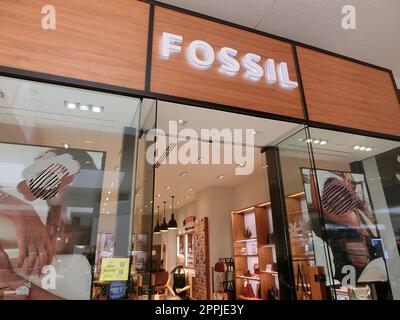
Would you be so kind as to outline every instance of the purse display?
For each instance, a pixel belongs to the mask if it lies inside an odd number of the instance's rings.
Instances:
[[[214,270],[218,272],[226,272],[228,270],[228,266],[224,259],[220,259],[222,258],[218,259],[218,261],[215,265]]]

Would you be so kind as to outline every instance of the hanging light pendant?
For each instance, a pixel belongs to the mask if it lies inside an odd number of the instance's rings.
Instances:
[[[162,202],[164,203],[164,216],[163,221],[160,227],[160,232],[168,232],[168,226],[166,222],[165,212],[166,202],[167,201]]]
[[[172,200],[172,209],[171,218],[168,224],[168,229],[171,230],[178,229],[177,225],[177,221],[174,218],[174,196],[171,196]]]
[[[159,219],[159,206],[157,206],[157,223],[155,227],[154,228],[154,234],[160,234],[160,230]]]

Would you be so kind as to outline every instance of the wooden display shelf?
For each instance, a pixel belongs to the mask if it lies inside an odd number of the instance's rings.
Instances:
[[[278,276],[278,272],[276,271],[259,271],[263,274],[272,274],[270,275]]]
[[[236,278],[243,279],[245,279],[253,281],[261,281],[260,277],[244,276],[236,276]]]
[[[251,238],[247,239],[244,239],[236,240],[235,243],[239,243],[248,242],[257,241],[257,238]]]
[[[256,297],[250,298],[252,297],[246,297],[242,295],[238,295],[237,299],[240,300],[264,300]]]

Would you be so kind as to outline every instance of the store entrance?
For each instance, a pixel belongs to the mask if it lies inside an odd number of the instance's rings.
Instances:
[[[225,299],[262,300],[279,298],[279,276],[274,241],[274,227],[268,181],[268,169],[264,148],[276,144],[302,128],[299,124],[259,118],[166,102],[158,101],[157,114],[157,143],[155,169],[154,198],[152,203],[154,207],[152,261],[152,282],[156,299],[175,299],[179,298],[204,300],[209,299]],[[181,281],[181,273],[185,275]]]

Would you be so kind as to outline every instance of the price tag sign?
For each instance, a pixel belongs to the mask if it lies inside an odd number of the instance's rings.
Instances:
[[[100,281],[124,281],[128,280],[129,270],[129,258],[103,258],[102,261],[101,268]]]

